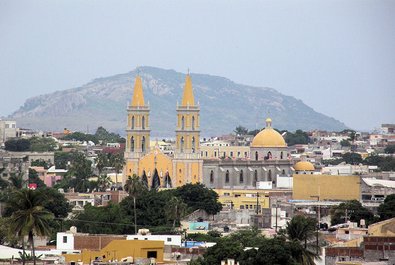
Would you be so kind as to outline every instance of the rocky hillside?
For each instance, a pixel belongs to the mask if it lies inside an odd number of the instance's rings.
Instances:
[[[88,129],[92,132],[99,126],[103,126],[109,130],[124,134],[126,119],[126,107],[132,96],[134,77],[138,70],[142,77],[145,96],[151,107],[151,129],[152,136],[173,137],[174,133],[176,117],[175,109],[177,102],[181,101],[182,92],[185,74],[153,67],[141,67],[128,73],[96,79],[80,87],[39,96],[28,99],[25,104],[12,114],[10,118],[15,119],[19,127],[47,130],[61,130],[65,128],[84,131]],[[315,111],[300,100],[282,94],[271,88],[246,86],[241,84],[237,84],[226,78],[201,74],[191,74],[196,100],[200,102],[201,112],[201,124],[202,136],[212,136],[232,132],[236,126],[241,125],[251,129],[264,127],[264,121],[269,112],[273,120],[273,126],[279,129],[294,130],[298,129],[309,130],[313,129],[334,130],[341,130],[347,127],[343,123]]]

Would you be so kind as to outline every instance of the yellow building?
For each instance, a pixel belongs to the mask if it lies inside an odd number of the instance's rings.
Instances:
[[[270,208],[269,193],[268,191],[256,190],[234,189],[215,189],[219,196],[219,202],[231,208],[236,209],[252,209],[256,210],[258,204],[258,210],[265,208]]]
[[[131,257],[135,259],[142,258],[155,258],[157,262],[163,262],[164,245],[164,241],[140,240],[114,240],[100,250],[97,251],[93,250],[84,250],[79,254],[62,254],[65,258],[66,263],[81,261],[85,264],[89,264],[97,258],[100,258],[104,262],[116,260],[120,261],[124,258]]]
[[[203,170],[203,161],[200,157],[200,108],[195,102],[191,78],[189,74],[186,77],[181,104],[176,109],[177,113],[176,144],[174,154],[170,153],[165,154],[157,144],[154,148],[150,148],[149,107],[145,104],[141,77],[136,77],[132,101],[128,107],[127,138],[125,153],[126,165],[124,169],[124,175],[123,182],[125,182],[126,178],[135,174],[141,177],[147,177],[148,185],[154,187],[154,175],[157,171],[158,178],[155,181],[161,187],[176,187],[181,186],[187,183],[193,183],[202,182]]]
[[[351,175],[349,176],[332,175],[310,174],[293,174],[293,199],[298,200],[315,200],[319,195],[319,200],[360,200],[361,196],[360,183],[360,177]]]

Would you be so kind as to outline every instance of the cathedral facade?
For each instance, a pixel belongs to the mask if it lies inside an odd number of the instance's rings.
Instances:
[[[242,146],[240,152],[247,155],[240,157],[232,157],[225,153],[213,158],[202,158],[200,147],[200,107],[195,101],[190,74],[186,76],[181,104],[176,107],[176,119],[174,155],[164,154],[157,146],[150,148],[150,136],[149,115],[150,109],[144,100],[143,90],[141,77],[136,76],[132,100],[127,109],[127,134],[125,154],[126,165],[124,171],[124,181],[127,176],[137,175],[147,181],[149,187],[160,188],[169,188],[181,186],[188,183],[204,183],[208,188],[227,190],[225,189],[262,190],[289,189],[292,185],[293,163],[290,158],[287,145],[282,135],[272,128],[272,120],[268,118],[264,129],[256,135],[249,147]]]
[[[156,146],[150,149],[149,106],[145,103],[142,85],[142,81],[140,76],[136,77],[132,100],[127,109],[128,115],[127,120],[125,156],[126,163],[124,171],[124,177],[136,175],[147,179],[148,186],[157,188],[160,187],[168,188],[181,186],[187,183],[201,183],[203,179],[203,161],[200,157],[200,108],[195,102],[193,93],[192,82],[189,73],[186,77],[181,104],[176,107],[177,114],[176,139],[174,154],[172,157],[165,154]]]

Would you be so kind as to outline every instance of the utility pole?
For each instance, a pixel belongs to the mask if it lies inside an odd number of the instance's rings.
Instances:
[[[317,225],[316,230],[317,228],[316,235],[316,246],[317,256],[319,253],[319,237],[320,221],[320,197],[319,195],[317,196],[309,196],[313,198],[317,198],[317,202],[318,202],[316,209],[317,219]]]

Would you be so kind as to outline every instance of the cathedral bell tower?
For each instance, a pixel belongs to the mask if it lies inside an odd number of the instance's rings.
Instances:
[[[200,110],[199,106],[195,104],[192,85],[192,81],[189,73],[186,77],[182,100],[181,104],[177,106],[177,117],[176,140],[176,145],[175,156],[181,158],[199,158],[200,148],[199,140],[200,134],[200,116],[199,114]]]
[[[173,162],[174,174],[176,178],[175,182],[177,187],[189,183],[193,183],[202,182],[203,161],[200,157],[200,116],[199,114],[200,110],[199,106],[195,102],[193,92],[191,76],[188,73],[186,77],[181,104],[176,107],[177,116],[176,137],[176,145]]]
[[[136,75],[133,96],[131,103],[127,107],[127,120],[125,156],[126,162],[126,176],[131,176],[134,174],[138,174],[138,162],[140,158],[149,152],[150,142],[149,115],[150,110],[148,105],[145,104],[141,77]]]

